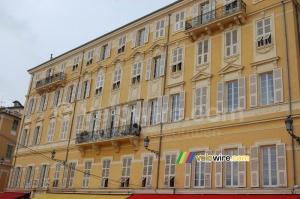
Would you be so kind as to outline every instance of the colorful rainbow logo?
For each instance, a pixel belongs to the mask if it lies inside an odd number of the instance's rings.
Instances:
[[[192,161],[196,154],[196,152],[180,152],[180,154],[177,160],[176,164],[180,164],[184,163],[188,164],[186,163],[192,163]]]

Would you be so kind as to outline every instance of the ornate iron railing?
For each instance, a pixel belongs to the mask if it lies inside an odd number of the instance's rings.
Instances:
[[[224,6],[206,13],[198,16],[186,21],[185,24],[185,30],[188,30],[193,28],[198,27],[205,24],[210,22],[232,14],[237,12],[242,11],[246,12],[246,4],[241,0],[236,0]]]
[[[132,135],[137,136],[141,135],[140,134],[141,129],[139,125],[135,124],[131,125],[127,125],[116,128],[109,128],[101,130],[89,131],[83,131],[80,133],[76,135],[76,143],[92,142],[97,141],[106,140],[111,139],[124,137]]]
[[[64,72],[60,72],[60,73],[55,74],[51,76],[47,77],[44,79],[37,81],[36,86],[36,88],[38,88],[52,83],[60,80],[64,80],[66,76]]]

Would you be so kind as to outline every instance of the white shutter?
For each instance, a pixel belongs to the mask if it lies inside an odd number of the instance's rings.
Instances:
[[[162,96],[159,96],[157,100],[157,105],[158,103],[157,107],[156,122],[157,124],[161,123],[161,119],[162,107]]]
[[[281,144],[276,144],[277,169],[277,183],[278,187],[287,187],[287,180],[286,163],[286,153],[285,144],[283,143],[279,143]]]
[[[47,187],[47,183],[46,183],[48,179],[49,169],[50,166],[48,165],[46,165],[45,171],[46,169],[44,179],[44,184],[43,182],[45,189]]]
[[[222,187],[222,162],[216,162],[215,165],[215,187]],[[221,149],[217,149],[219,150],[216,150],[216,155],[222,154],[222,150]]]
[[[37,131],[37,136],[36,141],[37,139],[36,144],[37,145],[41,144],[40,143],[41,138],[42,136],[41,137],[42,131],[43,126],[40,126],[38,133]]]
[[[36,189],[37,187],[38,189],[40,180],[42,168],[44,166],[41,166],[43,165],[39,166],[38,173],[36,181]]]
[[[101,54],[102,46],[99,46],[97,49],[97,62],[101,61]]]
[[[149,39],[148,40],[149,36],[149,25],[146,25],[145,28],[144,43],[147,43]]]
[[[218,82],[217,87],[217,113],[222,113],[223,111],[223,98],[224,92],[223,94],[224,90],[224,83],[222,82]]]
[[[132,34],[132,40],[131,47],[134,48],[135,48],[136,44],[136,39],[137,31],[133,31]]]
[[[100,128],[100,124],[102,111],[100,111],[102,110],[98,111],[97,110],[96,115],[95,129],[97,132]]]
[[[188,163],[186,164],[185,165],[185,176],[184,187],[186,188],[190,188],[191,186],[191,165],[192,164]]]
[[[199,15],[198,12],[199,4],[197,3],[193,5],[193,17],[197,17]]]
[[[238,186],[241,187],[246,187],[246,162],[242,161],[240,162],[238,162]],[[245,151],[245,147],[239,147],[238,150],[238,155],[242,156],[247,155],[244,153],[246,153]]]
[[[258,147],[256,146],[251,146],[250,149],[251,154],[250,157],[250,162],[251,178],[251,187],[259,187],[259,162],[258,151]]]
[[[28,115],[29,103],[30,100],[28,99],[25,106],[25,115]]]
[[[162,115],[162,123],[163,123],[167,122],[168,118],[168,107],[169,99],[169,95],[165,95],[163,96],[163,100]]]
[[[86,127],[86,131],[90,131],[90,122],[92,118],[92,114],[90,113],[88,113],[87,116]]]
[[[68,93],[68,88],[70,87],[65,87],[64,91],[63,104],[66,104],[66,101]]]
[[[37,103],[37,107],[36,112],[40,112],[40,105],[42,96],[40,97],[38,97]]]
[[[82,82],[79,82],[78,87],[77,96],[77,100],[80,100],[81,98],[81,92],[82,86]]]
[[[250,107],[256,107],[257,105],[257,75],[255,74],[251,74],[249,77],[249,83],[250,89],[249,87],[250,93]]]
[[[142,117],[142,121],[141,126],[146,126],[147,124],[147,114],[148,102],[149,101],[145,100],[144,99],[143,104]]]
[[[119,105],[118,107],[116,107],[114,119],[114,125],[113,123],[115,129],[116,128],[119,126],[120,109]]]
[[[35,129],[34,127],[31,133],[30,144],[31,147],[33,143],[33,141],[35,131]],[[29,131],[29,130],[28,129],[28,131]]]
[[[91,80],[92,79],[88,80],[87,84],[86,97],[87,99],[89,97],[91,84]]]
[[[179,115],[179,119],[182,120],[184,119],[185,107],[185,91],[181,91],[180,94],[180,102]]]
[[[65,188],[66,186],[68,174],[69,166],[64,165],[66,166],[64,166],[64,170],[63,177],[61,187]]]
[[[20,168],[18,178],[16,179],[17,181],[16,187],[14,188],[19,188],[20,183],[21,179],[21,177],[23,169],[22,167],[18,167]]]
[[[148,58],[147,60],[146,75],[146,76],[145,80],[149,80],[151,77],[151,69],[152,61],[152,57]]]
[[[166,57],[166,53],[162,53],[161,55],[160,68],[160,76],[163,76],[165,72]]]
[[[27,146],[28,139],[30,131],[30,129],[28,129],[27,133],[25,134],[24,143],[23,141],[24,146]],[[25,130],[25,132],[26,132],[26,131]]]
[[[128,118],[127,114],[129,114],[128,111],[128,105],[124,105],[123,107],[122,120],[122,126],[125,126],[127,123],[127,116]]]
[[[36,99],[36,97],[34,97],[33,100],[33,105],[31,111],[30,115],[31,114],[33,114],[35,109]]]
[[[141,105],[141,101],[138,101],[136,105],[136,119],[135,124],[136,122],[139,126],[140,124],[140,117]]]
[[[106,130],[108,126],[108,123],[109,119],[108,121],[109,112],[108,114],[109,110],[107,109],[105,109],[104,114],[103,122],[103,126],[104,130]]]
[[[205,161],[205,177],[204,175],[205,181],[205,188],[211,188],[211,178],[212,166],[212,162],[207,161],[206,163]],[[205,153],[209,155],[212,155],[212,151],[210,150],[206,150]]]
[[[112,43],[111,41],[109,42],[108,42],[107,46],[108,44],[107,49],[107,57],[105,58],[109,58],[111,53],[111,49]]]
[[[32,188],[32,183],[35,171],[35,166],[32,166],[32,169],[29,182],[30,187],[28,188]]]
[[[76,93],[77,84],[75,84],[77,83],[73,84],[73,87],[71,99],[71,103],[74,102]]]
[[[63,89],[61,88],[59,91],[58,101],[58,105],[56,106],[60,106],[63,93]]]
[[[240,77],[238,80],[238,98],[239,102],[238,100],[239,109],[242,110],[240,109],[245,109],[246,107],[246,103],[245,88],[245,77]]]
[[[276,103],[283,102],[283,91],[282,74],[282,68],[277,68],[279,69],[274,69],[273,72],[274,88],[274,102]]]
[[[54,105],[55,92],[54,90],[51,94],[51,99],[50,108],[52,109]]]

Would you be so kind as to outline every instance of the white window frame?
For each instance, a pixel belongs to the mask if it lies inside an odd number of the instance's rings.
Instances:
[[[272,33],[272,21],[271,17],[267,17],[256,21],[255,23],[256,37],[256,47],[258,48],[262,48],[266,46],[272,45],[273,43],[273,39],[275,38],[272,38],[273,34]],[[266,21],[269,20],[269,24],[267,25],[266,26]],[[258,26],[259,23],[263,23],[261,25],[263,26],[259,27]],[[261,29],[261,33],[259,33],[259,29]],[[267,27],[269,27],[269,30],[267,30]],[[271,40],[269,43],[268,39]],[[262,41],[264,42],[261,42]]]
[[[84,170],[83,175],[82,188],[88,188],[89,186],[90,179],[90,175],[92,167],[92,165],[93,161],[91,160],[87,160],[85,161],[84,162]]]
[[[279,181],[277,174],[278,173],[277,160],[277,149],[276,145],[271,145],[267,146],[262,146],[260,147],[261,155],[260,159],[261,159],[261,176],[262,187],[278,187],[278,179]],[[268,169],[269,183],[268,185],[264,185],[264,170],[263,153],[263,149],[266,148],[268,149]],[[275,158],[276,164],[275,162],[276,168],[276,175],[273,175],[272,175],[271,170],[270,162],[271,158],[271,154],[270,151],[271,147],[274,147],[275,149]],[[276,184],[274,185],[270,185],[270,181],[272,184],[272,176],[274,177],[275,176],[276,178]]]
[[[172,65],[171,72],[174,73],[178,72],[183,70],[183,63],[184,51],[184,47],[179,47],[172,50]]]
[[[131,167],[133,158],[129,157],[126,157],[122,158],[122,176],[120,180],[121,182],[121,187],[129,187],[130,185],[130,179]],[[126,160],[126,164],[124,161]],[[123,164],[125,163],[125,165]]]
[[[105,78],[104,74],[101,74],[97,76],[97,79],[95,89],[95,95],[98,95],[102,93],[103,91],[104,82]]]
[[[21,135],[20,140],[21,146],[19,147],[22,147],[27,146],[29,135],[30,133],[28,128],[25,128],[22,133],[22,137]]]
[[[142,61],[138,62],[133,65],[132,72],[132,85],[139,84],[141,81],[141,75],[142,65]]]
[[[122,70],[120,67],[118,70],[117,68],[114,72],[114,75],[112,87],[112,90],[116,90],[120,89],[122,76]]]
[[[80,56],[77,56],[73,58],[72,72],[77,72],[78,71],[79,65]]]
[[[151,155],[146,155],[148,156],[143,156],[143,164],[142,181],[142,187],[151,187],[152,174],[153,170],[153,165],[154,157]],[[152,162],[153,163],[149,164],[150,160],[150,158]],[[145,164],[146,163],[148,164]]]
[[[209,86],[207,85],[208,86],[203,86],[196,88],[195,87],[194,94],[194,117],[197,118],[201,117],[206,116],[209,114]],[[197,96],[197,92],[199,92],[199,96]],[[204,95],[205,91],[206,89],[206,95]],[[198,112],[199,110],[199,114],[197,114]],[[196,103],[198,102],[199,104]]]
[[[238,54],[239,52],[239,29],[235,29],[228,31],[224,33],[224,57],[230,57]],[[232,41],[235,39],[233,34],[236,30],[236,42]],[[227,40],[227,37],[229,33],[229,40]],[[229,55],[228,53],[229,51]]]
[[[165,173],[164,187],[167,188],[172,188],[176,187],[175,182],[176,165],[177,154],[175,153],[168,153],[166,154],[165,155],[165,169],[164,173]],[[168,163],[167,160],[167,156],[170,155],[170,160]],[[171,186],[171,179],[174,184],[174,186]],[[172,170],[174,170],[174,173],[172,173]],[[175,161],[172,162],[172,160],[173,160]]]
[[[36,168],[32,165],[28,165],[26,168],[26,175],[24,175],[24,179],[23,186],[25,188],[30,188],[32,187],[32,183],[35,169]],[[30,167],[30,171],[29,169]]]
[[[154,100],[150,100],[149,103],[149,125],[156,125],[157,123],[157,119],[158,103],[158,99],[152,99]],[[153,104],[154,102],[154,107],[152,106]]]
[[[65,118],[62,123],[61,125],[60,140],[66,140],[68,130],[69,122],[69,118]]]
[[[196,188],[204,188],[205,186],[205,173],[206,173],[205,171],[206,165],[204,161],[198,162],[199,161],[195,161],[193,165],[193,179],[192,177],[193,181],[193,187]],[[199,186],[195,185],[196,183],[196,173],[198,173],[199,177]],[[197,155],[205,155],[205,151],[200,151],[202,152],[197,152]],[[200,172],[196,172],[197,169],[201,171]],[[203,181],[203,185],[201,185],[201,181]],[[202,180],[201,176],[202,175],[204,176]],[[203,170],[203,174],[202,173]],[[198,165],[200,166],[197,166]]]
[[[138,30],[137,29],[136,35],[137,33],[136,38],[136,47],[137,47],[141,46],[145,44],[146,30],[146,28],[144,27],[142,28]]]
[[[238,162],[224,162],[225,164],[225,170],[224,175],[225,187],[238,187],[239,185],[239,176],[238,178],[239,172],[239,166]],[[238,148],[233,148],[229,149],[224,149],[225,155],[229,155],[231,156],[235,155],[239,155],[238,152]],[[228,172],[227,168],[230,164],[230,177],[231,181],[229,185],[227,183],[227,172]],[[234,183],[233,175],[236,174],[237,176],[236,175],[237,180],[237,184],[236,185],[232,184]],[[237,169],[236,172],[234,171],[234,167],[238,168]],[[237,152],[236,153],[236,154],[233,153]],[[231,154],[228,154],[229,153]]]
[[[58,187],[58,185],[60,174],[61,165],[60,163],[56,163],[54,167],[54,172],[53,181],[53,185],[51,186],[55,187]]]
[[[126,35],[119,37],[118,42],[117,54],[120,54],[125,53],[126,49]]]
[[[102,161],[102,174],[101,185],[99,185],[103,188],[108,187],[108,183],[110,170],[110,166],[112,161],[111,159],[106,159]]]
[[[170,121],[173,122],[180,121],[180,95],[179,93],[177,94],[171,95],[170,98],[170,105],[171,103],[170,112]],[[178,100],[178,102],[176,106],[173,106],[174,101],[173,100],[175,96],[176,96],[176,97]],[[173,110],[173,108],[177,109],[179,110]]]
[[[266,106],[270,105],[275,104],[275,92],[274,77],[274,73],[272,70],[271,72],[259,74],[259,101],[261,106]],[[262,79],[261,81],[262,76],[266,76],[266,87],[267,103],[265,104],[262,103]],[[269,75],[271,75],[272,79],[271,83],[272,81],[273,90],[269,90]],[[272,100],[272,96],[273,98],[273,103]],[[273,93],[273,97],[272,95]]]
[[[83,128],[83,123],[84,115],[79,115],[76,117],[75,132],[75,136],[77,136],[80,132],[81,134],[81,132]]]
[[[55,127],[56,123],[57,122],[54,121],[50,122],[48,128],[47,143],[53,142],[54,135],[55,131]]]
[[[66,66],[66,62],[62,62],[60,67],[60,71],[61,73],[65,73]]]
[[[229,82],[226,82],[226,104],[227,112],[233,112],[239,110],[239,103],[238,105],[239,98],[239,94],[238,90],[239,90],[238,80],[237,79]],[[236,83],[237,94],[236,92],[235,94],[233,89],[231,94],[233,98],[229,99],[229,85],[232,85],[233,83],[233,87]],[[232,108],[233,109],[229,110],[229,100],[233,101],[232,102],[231,104]],[[235,98],[234,94],[238,95],[236,96],[237,98],[235,99]],[[236,104],[235,104],[235,100],[237,101],[237,104]],[[235,108],[235,105],[237,106]]]
[[[89,66],[93,64],[94,50],[91,50],[87,52],[87,57],[86,66]]]
[[[197,64],[196,63],[197,66],[205,64],[208,64],[209,62],[209,43],[210,45],[209,39],[205,39],[200,41],[197,43],[197,58],[196,62]],[[207,48],[206,46],[207,43]]]
[[[165,32],[165,19],[160,19],[162,20],[156,21],[155,25],[154,38],[155,39],[157,39],[164,38]]]
[[[69,164],[68,171],[70,168],[69,175],[69,179],[68,186],[69,188],[73,188],[74,184],[75,177],[76,171],[77,162],[75,161],[71,161]]]
[[[178,32],[179,31],[184,30],[185,26],[185,15],[186,15],[185,11],[181,11],[179,12],[174,14],[174,33]]]

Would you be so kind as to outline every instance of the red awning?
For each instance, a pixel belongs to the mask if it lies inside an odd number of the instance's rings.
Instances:
[[[19,199],[23,198],[25,199],[29,198],[30,194],[31,193],[22,193],[10,192],[6,192],[1,194],[0,195],[0,199]]]
[[[223,195],[219,194],[210,195],[212,194],[207,195],[191,194],[174,194],[176,195],[170,194],[134,194],[131,196],[127,198],[130,199],[300,199],[300,195],[296,195],[288,194],[283,195],[276,194],[278,195],[272,194],[274,195],[260,194],[247,195],[245,194],[227,194]]]

